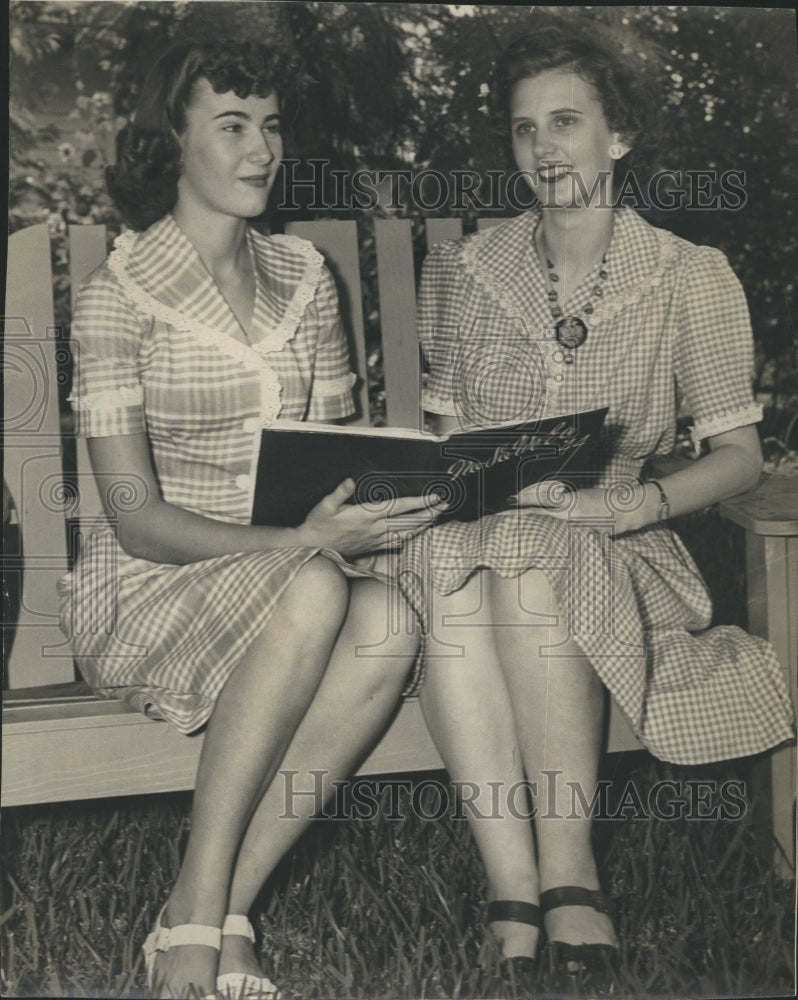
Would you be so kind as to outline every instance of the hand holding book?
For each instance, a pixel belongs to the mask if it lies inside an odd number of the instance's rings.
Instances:
[[[391,519],[416,511],[420,521],[434,509],[441,519],[471,520],[510,508],[509,498],[534,483],[553,478],[566,479],[592,465],[606,409],[548,417],[515,424],[506,424],[435,435],[399,429],[352,427],[278,421],[262,431],[252,518],[253,524],[299,528],[312,512],[311,524],[335,518],[345,538],[360,527],[383,538],[382,529],[360,515],[350,517],[341,506],[379,503],[385,530],[395,526]],[[356,487],[344,495],[343,480],[352,480]],[[438,501],[445,501],[445,511]]]
[[[397,547],[432,524],[447,506],[435,496],[398,497],[388,505],[384,503],[363,504],[349,503],[357,488],[354,479],[348,478],[310,510],[303,523],[296,529],[300,545],[311,547],[318,545],[333,549],[346,557],[350,557]]]

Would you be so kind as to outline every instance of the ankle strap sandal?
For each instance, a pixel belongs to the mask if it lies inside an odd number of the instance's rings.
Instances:
[[[221,948],[221,929],[208,925],[186,924],[164,927],[161,921],[168,904],[164,904],[156,920],[153,930],[147,937],[142,947],[144,955],[148,989],[151,993],[156,989],[155,976],[155,963],[158,953],[164,953],[175,947],[190,945],[199,945],[209,947],[219,952]]]
[[[277,988],[267,976],[260,977],[241,972],[230,972],[218,976],[216,982],[217,1000],[276,1000],[280,1000],[281,995]],[[221,932],[223,936],[237,936],[244,937],[254,944],[255,940],[254,928],[245,914],[230,914],[225,919]]]
[[[521,924],[528,924],[532,927],[540,927],[540,920],[541,914],[540,907],[532,903],[525,903],[518,899],[494,899],[493,903],[488,903],[488,911],[485,919],[490,925],[496,920],[514,920]]]
[[[561,886],[547,890],[540,895],[540,907],[544,914],[555,908],[571,906],[583,906],[591,908],[598,912],[607,914],[611,914],[611,906],[609,898],[599,890],[593,890],[578,886]]]
[[[522,901],[510,900],[499,900],[488,903],[486,919],[488,923],[498,921],[512,921],[524,923],[539,928],[541,924],[541,908],[537,905]]]
[[[614,971],[617,964],[618,950],[615,945],[603,943],[591,943],[573,944],[556,940],[548,940],[545,949],[546,965],[549,973],[566,977],[570,980],[577,978],[582,985],[600,986],[612,982]],[[540,899],[541,908],[544,914],[556,908],[572,906],[588,907],[599,913],[611,916],[611,902],[601,890],[593,890],[578,886],[559,886],[542,893]]]
[[[537,996],[537,957],[526,956],[501,957],[499,968],[502,980],[510,996],[518,999]],[[525,901],[511,900],[495,900],[487,905],[486,920],[489,924],[496,921],[513,921],[526,924],[536,928],[541,928],[541,908],[537,905]]]

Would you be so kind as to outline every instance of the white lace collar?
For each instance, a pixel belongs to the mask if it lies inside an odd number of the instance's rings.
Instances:
[[[255,267],[257,290],[252,326],[263,331],[252,347],[235,338],[241,332],[237,321],[194,247],[171,216],[167,215],[142,233],[126,232],[117,238],[107,264],[131,300],[137,307],[180,330],[211,338],[226,352],[242,357],[251,354],[261,356],[280,350],[295,333],[309,303],[313,300],[321,277],[323,258],[310,243],[297,237],[279,236],[264,237],[249,228],[248,239]]]
[[[114,274],[127,298],[135,308],[231,356],[247,368],[259,371],[262,378],[263,422],[267,423],[276,418],[280,410],[280,381],[264,356],[281,350],[294,335],[308,306],[315,296],[321,278],[323,258],[309,242],[293,236],[264,237],[249,229],[248,239],[255,267],[257,289],[252,328],[263,330],[263,335],[250,346],[237,338],[240,328],[234,315],[191,243],[169,214],[141,233],[127,231],[117,238],[108,260],[108,268]]]
[[[533,235],[540,213],[532,210],[463,242],[463,261],[466,269],[489,296],[507,312],[521,318],[532,331],[549,327],[552,321],[538,260],[533,245]],[[591,327],[610,322],[618,312],[654,291],[661,283],[665,274],[679,259],[679,240],[667,231],[655,228],[643,220],[631,209],[625,208],[617,211],[612,239],[608,253],[608,278],[603,299],[595,308],[590,320]]]

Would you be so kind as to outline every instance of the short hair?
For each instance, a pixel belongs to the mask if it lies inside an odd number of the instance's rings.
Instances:
[[[510,43],[497,60],[492,91],[493,112],[496,122],[506,134],[512,90],[518,82],[548,70],[570,70],[578,75],[595,89],[610,130],[616,132],[635,152],[635,160],[646,161],[658,144],[660,111],[658,55],[652,46],[650,60],[647,53],[634,55],[621,49],[598,23],[592,23],[590,36],[572,21],[552,18],[550,22],[535,31],[518,36]]]
[[[234,92],[238,98],[276,94],[281,104],[290,83],[299,79],[296,65],[291,58],[262,43],[215,39],[182,41],[169,48],[156,63],[144,82],[131,122],[117,136],[117,163],[106,168],[106,186],[125,223],[134,230],[144,230],[170,211],[176,204],[181,152],[176,136],[181,135],[186,128],[186,113],[197,80],[206,79],[216,93]]]

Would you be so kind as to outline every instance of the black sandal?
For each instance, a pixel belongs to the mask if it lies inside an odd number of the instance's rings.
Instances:
[[[524,956],[500,958],[501,977],[510,991],[509,996],[520,1000],[536,996],[536,990],[538,974],[537,958]],[[486,922],[491,923],[499,921],[514,921],[527,924],[540,929],[542,925],[542,916],[541,909],[538,905],[522,901],[512,900],[497,900],[489,903],[487,909]]]
[[[594,987],[613,981],[619,952],[615,945],[596,943],[573,944],[556,940],[548,940],[545,949],[547,971],[551,974],[577,979],[583,984],[589,981]],[[540,908],[544,914],[556,908],[571,906],[582,906],[591,908],[597,912],[611,916],[611,906],[608,897],[598,890],[592,890],[579,886],[561,886],[542,892],[540,900]]]

